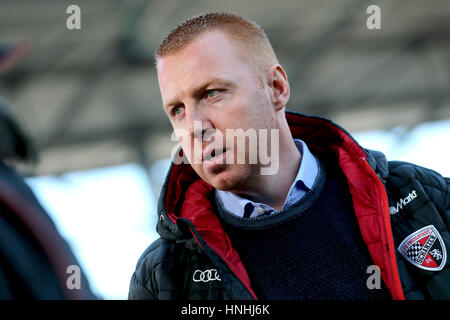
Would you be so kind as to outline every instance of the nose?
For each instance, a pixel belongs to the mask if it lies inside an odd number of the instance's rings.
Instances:
[[[206,131],[214,128],[214,127],[205,111],[201,110],[200,108],[194,107],[186,107],[186,115],[189,128],[188,128],[191,138],[196,139],[203,140]]]

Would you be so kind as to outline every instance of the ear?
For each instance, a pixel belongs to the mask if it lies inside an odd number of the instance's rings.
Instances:
[[[277,111],[281,110],[286,106],[290,96],[290,88],[286,73],[279,63],[271,67],[268,72],[268,84],[271,89],[272,100],[273,104]]]

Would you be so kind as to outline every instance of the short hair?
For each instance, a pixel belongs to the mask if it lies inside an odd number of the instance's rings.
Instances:
[[[273,64],[278,64],[278,60],[271,44],[264,30],[256,23],[242,16],[231,13],[220,13],[214,12],[195,16],[186,20],[170,32],[160,45],[155,54],[156,66],[159,59],[165,56],[177,53],[194,41],[200,35],[207,31],[219,30],[225,33],[235,46],[240,57],[250,66],[254,65],[261,71],[267,71]]]

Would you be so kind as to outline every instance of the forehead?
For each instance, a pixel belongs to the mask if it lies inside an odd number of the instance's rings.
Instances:
[[[248,66],[239,55],[235,45],[223,32],[215,30],[206,32],[200,35],[191,43],[176,53],[165,56],[159,59],[157,65],[157,70],[160,87],[184,80],[190,83],[195,83],[202,80],[206,77],[218,78],[243,71],[248,70]]]

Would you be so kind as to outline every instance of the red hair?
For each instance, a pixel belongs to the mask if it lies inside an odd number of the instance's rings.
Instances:
[[[208,31],[218,30],[224,32],[229,38],[237,50],[241,58],[251,66],[254,65],[261,71],[267,71],[273,64],[278,64],[278,60],[267,36],[262,28],[254,22],[248,19],[238,15],[230,13],[207,13],[190,18],[185,21],[172,30],[162,42],[155,54],[156,62],[162,57],[177,53],[195,40],[200,35]]]

